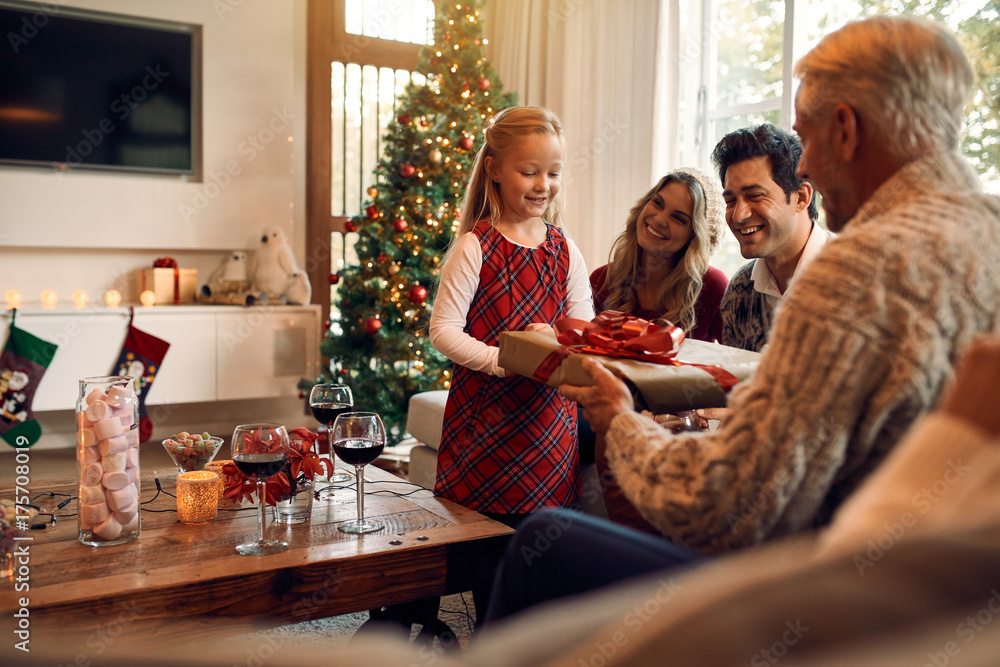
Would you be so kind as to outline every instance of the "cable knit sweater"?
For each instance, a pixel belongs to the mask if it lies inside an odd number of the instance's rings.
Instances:
[[[607,437],[608,460],[623,490],[645,518],[669,538],[706,553],[724,552],[826,523],[834,510],[900,439],[906,429],[935,403],[961,351],[979,333],[1000,330],[1000,198],[985,195],[975,173],[957,153],[929,154],[906,165],[879,187],[836,239],[830,241],[783,298],[765,354],[754,377],[733,390],[729,403],[732,413],[715,432],[674,437],[653,421],[636,413],[621,414],[612,421]]]

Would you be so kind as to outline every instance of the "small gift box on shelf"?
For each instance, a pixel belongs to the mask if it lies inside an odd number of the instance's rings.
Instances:
[[[582,366],[582,361],[587,355],[599,359],[610,371],[630,384],[636,397],[637,407],[658,414],[701,408],[726,406],[728,391],[737,383],[750,377],[756,369],[761,354],[707,342],[685,339],[681,330],[671,326],[662,327],[644,320],[612,311],[604,311],[592,322],[564,320],[556,324],[557,335],[551,332],[505,332],[500,334],[498,364],[507,371],[538,380],[552,386],[567,384],[588,386],[594,383]]]
[[[137,280],[138,294],[150,289],[155,295],[157,304],[171,304],[194,303],[197,290],[197,269],[182,269],[177,267],[177,262],[170,258],[162,258],[155,261],[153,267],[137,270]]]

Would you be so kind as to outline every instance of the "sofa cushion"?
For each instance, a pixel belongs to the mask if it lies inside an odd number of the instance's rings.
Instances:
[[[411,436],[425,445],[437,450],[441,441],[444,411],[448,394],[448,390],[434,390],[415,394],[410,398],[408,406],[406,429]]]

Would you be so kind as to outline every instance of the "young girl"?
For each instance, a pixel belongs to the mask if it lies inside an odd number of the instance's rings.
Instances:
[[[682,168],[668,174],[637,202],[626,221],[625,229],[612,246],[609,264],[594,271],[590,278],[597,310],[618,310],[649,320],[665,318],[684,329],[688,337],[698,340],[722,341],[720,305],[728,280],[723,272],[708,265],[709,258],[720,242],[725,227],[724,218],[725,206],[719,184],[708,174],[693,168]]]
[[[563,143],[560,121],[549,111],[536,108],[512,107],[498,113],[477,156],[462,207],[460,226],[443,268],[430,324],[430,338],[436,349],[455,362],[438,457],[435,493],[514,526],[526,514],[543,507],[566,506],[576,500],[578,480],[576,405],[559,397],[555,389],[519,375],[507,376],[497,363],[500,332],[543,329],[565,317],[589,320],[594,316],[586,269],[581,253],[559,228],[560,189]]]

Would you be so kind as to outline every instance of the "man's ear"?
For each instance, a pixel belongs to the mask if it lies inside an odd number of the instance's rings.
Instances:
[[[796,192],[798,199],[795,209],[797,213],[808,207],[814,194],[814,187],[807,181],[802,181]]]
[[[857,113],[851,106],[845,103],[838,103],[833,110],[831,146],[834,156],[845,162],[849,162],[856,156],[860,142],[859,134],[861,130]]]

